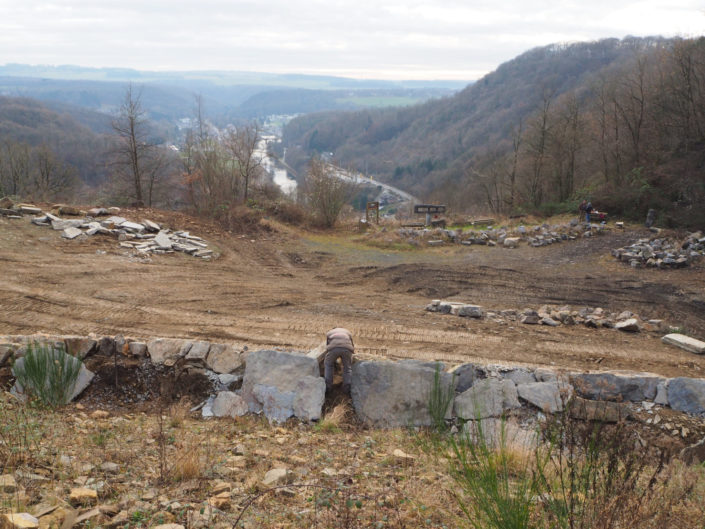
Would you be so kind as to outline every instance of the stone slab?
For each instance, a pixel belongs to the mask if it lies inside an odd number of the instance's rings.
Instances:
[[[662,337],[662,342],[669,345],[673,345],[690,352],[697,354],[705,354],[705,342],[677,333],[672,333]]]

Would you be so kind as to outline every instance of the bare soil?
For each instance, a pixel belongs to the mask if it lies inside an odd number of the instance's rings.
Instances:
[[[642,230],[630,230],[538,248],[523,246],[515,250],[478,246],[399,251],[374,248],[355,241],[356,233],[342,230],[333,235],[301,232],[266,221],[255,234],[234,234],[187,215],[150,210],[126,210],[120,214],[134,220],[149,218],[175,229],[185,229],[205,238],[221,255],[211,262],[180,254],[152,256],[148,261],[119,246],[114,238],[97,236],[81,241],[61,239],[61,232],[29,224],[28,220],[0,218],[0,334],[122,334],[136,338],[175,337],[242,343],[251,348],[273,347],[306,350],[318,345],[327,329],[342,324],[354,333],[358,353],[399,358],[439,359],[450,363],[469,362],[520,364],[570,369],[629,370],[646,371],[668,376],[705,376],[705,358],[660,343],[661,332],[627,334],[611,329],[591,329],[580,326],[545,327],[462,318],[426,312],[423,307],[434,297],[479,304],[490,310],[537,308],[544,304],[601,307],[617,313],[627,309],[645,318],[656,318],[682,328],[694,337],[705,338],[705,269],[702,264],[676,270],[633,269],[613,259],[608,252],[648,234]]]

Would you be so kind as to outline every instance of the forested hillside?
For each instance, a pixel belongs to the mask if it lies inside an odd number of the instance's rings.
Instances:
[[[590,198],[599,208],[640,218],[649,207],[656,207],[672,223],[693,224],[703,221],[702,203],[705,196],[705,39],[626,38],[537,48],[522,54],[456,95],[409,108],[313,114],[296,119],[287,126],[284,140],[288,163],[301,163],[313,152],[331,153],[343,165],[356,167],[425,198],[449,203],[456,210],[482,209],[500,213],[567,208],[582,197]]]
[[[94,185],[105,180],[107,173],[105,154],[109,149],[109,137],[95,132],[78,122],[73,115],[76,109],[64,108],[64,112],[55,111],[32,99],[0,97],[0,195],[5,194],[19,195],[30,194],[41,197],[60,197],[76,191],[80,184]],[[82,110],[77,114],[97,128],[107,132],[109,127],[109,117]]]

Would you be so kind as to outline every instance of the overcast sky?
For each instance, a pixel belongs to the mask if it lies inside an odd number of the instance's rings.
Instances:
[[[236,70],[287,73],[328,74],[362,78],[393,79],[476,79],[524,51],[539,45],[632,35],[697,36],[705,34],[705,0],[430,0],[422,2],[411,0],[187,0],[0,0],[0,64],[13,63],[126,67],[149,70]]]

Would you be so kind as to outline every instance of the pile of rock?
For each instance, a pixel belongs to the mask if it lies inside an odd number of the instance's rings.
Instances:
[[[617,259],[635,268],[645,267],[656,268],[678,268],[685,267],[705,255],[705,238],[701,232],[695,232],[688,235],[684,240],[680,241],[673,239],[657,237],[650,239],[641,239],[630,246],[612,250],[612,255]]]
[[[603,234],[607,228],[602,224],[594,224],[589,227],[574,221],[568,224],[560,225],[550,225],[546,224],[529,228],[522,225],[515,228],[500,227],[496,228],[492,227],[479,231],[469,231],[434,228],[415,229],[411,228],[400,228],[396,233],[408,243],[417,246],[424,243],[430,246],[440,246],[445,244],[482,245],[493,247],[516,248],[521,241],[532,247],[540,247],[562,242],[575,240],[579,238]]]
[[[144,219],[138,223],[110,213],[118,213],[120,208],[94,208],[87,211],[83,211],[71,206],[55,206],[52,213],[44,212],[35,206],[26,204],[13,204],[10,199],[4,198],[0,203],[12,209],[0,209],[0,212],[4,211],[13,212],[10,218],[20,218],[24,215],[36,215],[30,220],[34,225],[45,226],[62,231],[62,237],[69,239],[81,239],[96,235],[105,235],[117,237],[120,247],[135,251],[137,255],[160,254],[181,252],[209,261],[213,256],[213,250],[209,249],[205,240],[186,231],[171,231],[148,219]],[[56,215],[68,215],[83,217],[69,219],[63,218]],[[108,217],[98,221],[98,217]]]
[[[602,308],[585,307],[580,309],[575,309],[568,306],[556,307],[542,306],[537,310],[529,308],[521,310],[487,310],[480,306],[463,302],[447,301],[436,299],[426,306],[426,311],[454,315],[462,317],[485,318],[498,323],[517,322],[525,324],[537,324],[555,327],[561,325],[584,325],[591,328],[613,328],[627,332],[638,332],[642,330],[665,330],[667,327],[662,320],[650,319],[643,319],[628,310],[620,313],[609,312]]]

